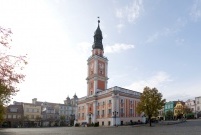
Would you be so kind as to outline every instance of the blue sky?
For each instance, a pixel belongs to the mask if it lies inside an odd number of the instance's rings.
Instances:
[[[76,93],[78,97],[82,97],[86,95],[87,91],[86,79],[87,75],[87,60],[91,53],[91,47],[93,43],[93,34],[97,27],[97,17],[100,16],[100,25],[103,35],[103,42],[105,54],[109,61],[108,75],[109,79],[108,87],[118,86],[142,92],[145,86],[156,87],[168,101],[173,100],[183,100],[192,99],[197,96],[201,96],[201,71],[200,73],[201,65],[200,61],[201,57],[199,53],[201,49],[201,38],[198,36],[201,35],[201,0],[154,0],[150,1],[146,0],[114,0],[108,1],[104,0],[100,1],[62,0],[54,0],[50,1],[46,0],[39,1],[29,0],[21,0],[17,1],[11,0],[0,0],[1,7],[0,12],[0,26],[12,29],[13,33],[12,37],[13,39],[11,53],[18,54],[27,54],[29,63],[26,67],[24,71],[26,78],[24,82],[18,86],[22,90],[12,99],[18,101],[31,102],[31,98],[37,98],[41,101],[57,102],[62,103],[65,98],[69,95],[71,97]]]

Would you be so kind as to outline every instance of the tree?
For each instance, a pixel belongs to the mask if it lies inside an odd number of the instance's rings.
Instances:
[[[66,119],[64,115],[61,115],[60,118],[60,126],[65,126],[65,119]]]
[[[149,122],[151,127],[151,119],[154,115],[156,117],[158,114],[158,110],[162,109],[162,108],[164,105],[166,100],[164,99],[162,99],[162,94],[158,92],[159,91],[155,88],[152,88],[152,89],[148,87],[145,87],[143,91],[143,92],[140,97],[140,101],[137,105],[137,111],[139,114],[144,113],[147,117],[148,115]]]
[[[174,114],[173,113],[171,110],[168,110],[165,114],[165,116],[168,120],[173,119]]]
[[[185,109],[183,111],[185,115],[193,113],[192,110],[192,109],[185,105],[183,109]]]
[[[22,74],[21,71],[27,63],[26,60],[26,56],[17,56],[10,54],[8,54],[9,50],[12,47],[8,44],[12,41],[10,38],[12,33],[10,29],[7,29],[0,27],[0,69],[0,107],[2,110],[0,114],[0,124],[2,121],[1,117],[2,118],[4,113],[2,113],[6,104],[10,102],[12,96],[16,95],[16,93],[20,90],[16,87],[16,83],[17,84],[24,80],[25,75]]]
[[[1,124],[4,120],[4,117],[5,109],[3,105],[0,105],[0,126],[1,128]]]
[[[192,119],[196,116],[195,115],[192,110],[192,109],[185,105],[183,109],[184,116],[188,119]]]

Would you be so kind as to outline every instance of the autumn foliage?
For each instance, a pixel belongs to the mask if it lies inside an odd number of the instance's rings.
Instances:
[[[12,33],[10,29],[7,29],[0,27],[0,124],[4,106],[8,103],[10,102],[12,96],[16,95],[16,93],[20,90],[16,87],[16,83],[17,84],[24,80],[25,75],[21,73],[21,71],[27,63],[26,60],[26,56],[17,56],[10,54],[9,53],[9,49],[11,49],[11,47],[9,43],[11,42],[11,37]]]
[[[150,123],[150,127],[151,125],[151,119],[152,117],[156,117],[158,115],[158,111],[164,106],[166,100],[164,99],[162,99],[162,94],[158,92],[159,91],[155,88],[152,88],[152,89],[148,87],[145,87],[143,91],[143,92],[140,97],[140,101],[137,106],[137,112],[140,114],[144,113],[148,118]]]

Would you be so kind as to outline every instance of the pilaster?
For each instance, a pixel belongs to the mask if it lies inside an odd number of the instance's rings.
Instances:
[[[86,109],[85,114],[86,112],[85,116],[86,116],[85,120],[86,120],[88,124],[89,122],[88,109],[88,104],[86,103],[85,105]]]
[[[94,80],[94,95],[95,95],[97,91],[98,83],[97,77],[95,77]]]
[[[94,74],[97,74],[98,72],[98,61],[96,57],[95,57],[94,61],[95,60],[94,70]]]
[[[97,101],[94,101],[93,104],[93,117],[92,122],[95,123],[96,122],[97,110],[97,106],[96,108],[97,104]]]

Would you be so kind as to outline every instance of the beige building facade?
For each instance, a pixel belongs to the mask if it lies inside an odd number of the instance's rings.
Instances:
[[[39,122],[39,121],[41,118],[41,105],[37,105],[29,103],[23,103],[24,116],[27,120],[28,121],[32,123],[36,126],[38,126]]]
[[[183,117],[185,112],[184,113],[185,106],[185,102],[179,101],[175,104],[177,105],[174,107],[174,117],[177,118],[182,118]]]

